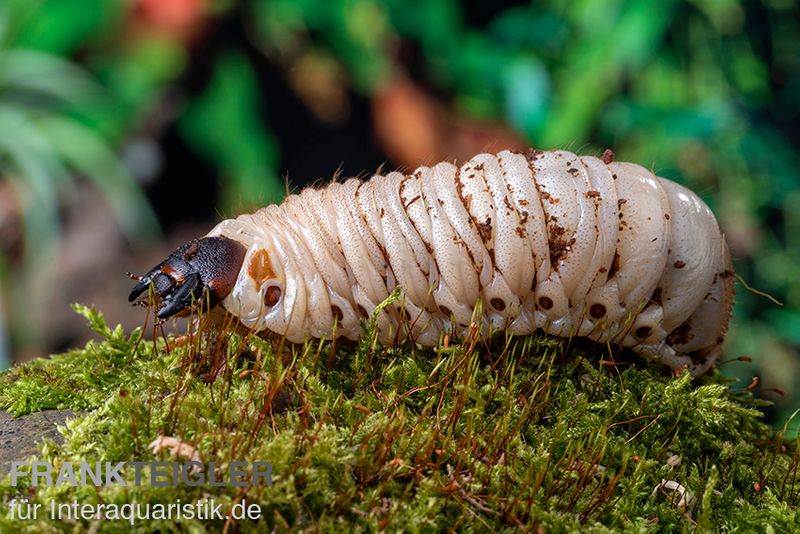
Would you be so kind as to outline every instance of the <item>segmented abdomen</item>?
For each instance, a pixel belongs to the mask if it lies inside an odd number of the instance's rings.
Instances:
[[[387,344],[407,336],[424,345],[435,345],[444,331],[459,335],[472,325],[475,306],[481,301],[479,323],[485,331],[506,329],[517,335],[542,330],[558,336],[584,336],[597,341],[623,345],[657,358],[676,369],[686,364],[695,375],[706,371],[718,356],[730,313],[733,289],[729,253],[712,212],[694,193],[635,164],[609,162],[564,151],[531,151],[478,155],[459,168],[446,161],[405,175],[395,172],[362,181],[353,179],[290,196],[281,204],[220,223],[209,235],[225,235],[249,247],[236,287],[222,304],[248,328],[275,332],[295,342],[334,335],[357,339],[363,332],[361,322],[400,285],[404,298],[377,316],[380,341]]]

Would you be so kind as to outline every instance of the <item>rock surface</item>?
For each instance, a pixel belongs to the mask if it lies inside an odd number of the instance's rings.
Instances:
[[[45,438],[49,438],[59,443],[64,439],[57,429],[57,425],[64,425],[67,419],[80,415],[80,411],[68,410],[48,410],[24,416],[16,417],[5,411],[0,410],[0,477],[8,475],[12,461],[21,461],[38,452],[39,443]]]

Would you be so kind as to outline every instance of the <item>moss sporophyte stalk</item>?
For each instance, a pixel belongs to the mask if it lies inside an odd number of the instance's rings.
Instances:
[[[52,409],[76,411],[59,430],[64,441],[44,440],[33,458],[18,458],[16,486],[9,469],[0,486],[0,531],[64,528],[105,532],[140,531],[216,531],[236,527],[242,532],[295,529],[512,531],[521,528],[551,532],[624,530],[797,531],[800,457],[796,440],[760,422],[759,404],[746,387],[730,383],[717,371],[695,380],[686,372],[676,375],[634,356],[587,342],[550,337],[470,336],[456,344],[451,339],[427,350],[407,344],[383,348],[377,341],[373,323],[358,344],[319,342],[294,345],[223,331],[180,340],[172,335],[145,341],[141,332],[108,327],[99,311],[76,305],[102,339],[46,360],[33,361],[0,375],[0,407],[18,416]],[[223,480],[234,467],[253,475],[253,462],[270,462],[272,483],[175,485],[135,484],[135,469],[120,469],[128,485],[34,484],[30,477],[35,461],[51,466],[54,483],[64,464],[136,462],[186,463],[200,461],[205,479]],[[213,501],[220,514],[175,514],[177,504],[196,510]],[[50,514],[50,510],[75,511],[67,524]],[[140,515],[129,506],[150,506],[151,513]]]

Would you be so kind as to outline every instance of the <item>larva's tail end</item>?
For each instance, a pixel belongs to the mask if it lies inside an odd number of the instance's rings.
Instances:
[[[702,357],[695,356],[696,363],[690,369],[694,376],[699,376],[708,372],[722,354],[725,339],[731,319],[735,293],[735,273],[727,244],[723,237],[723,270],[717,274],[722,288],[718,303],[719,311],[719,325],[712,345],[698,352]]]
[[[688,319],[667,336],[666,343],[672,354],[668,357],[663,358],[663,362],[675,370],[686,368],[696,377],[704,374],[712,368],[721,354],[731,318],[735,289],[735,275],[727,245],[723,239],[722,256],[707,294],[702,303]]]
[[[725,339],[731,319],[735,293],[735,274],[728,246],[723,236],[722,248],[723,260],[722,258],[723,270],[717,274],[721,288],[718,305],[719,314],[716,331],[711,345],[692,354],[694,364],[690,366],[690,372],[696,377],[704,374],[710,370],[722,354]]]

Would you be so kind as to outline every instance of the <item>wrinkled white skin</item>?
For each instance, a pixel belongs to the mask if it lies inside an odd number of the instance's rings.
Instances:
[[[295,343],[310,338],[360,338],[367,317],[399,284],[403,289],[403,299],[377,316],[380,342],[388,344],[411,335],[420,345],[436,345],[443,333],[466,334],[479,301],[479,323],[485,332],[507,329],[520,336],[540,329],[557,336],[583,336],[602,343],[618,344],[657,359],[675,370],[686,366],[695,376],[706,372],[718,357],[730,314],[733,293],[732,270],[727,247],[712,212],[693,192],[632,163],[611,163],[562,151],[516,153],[505,151],[496,155],[480,154],[459,168],[447,162],[418,169],[410,176],[394,172],[364,182],[354,179],[290,196],[281,204],[219,223],[208,236],[224,235],[249,247],[236,286],[222,304],[248,328],[276,333]],[[271,306],[264,301],[268,288],[279,288],[279,300]]]

